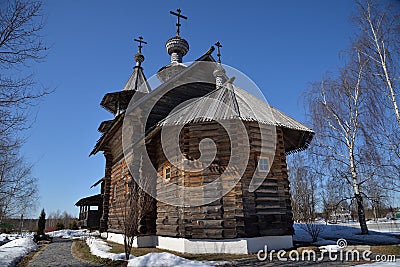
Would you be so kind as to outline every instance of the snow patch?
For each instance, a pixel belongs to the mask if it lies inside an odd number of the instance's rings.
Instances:
[[[131,255],[127,266],[152,266],[156,267],[167,266],[172,266],[205,267],[212,266],[219,263],[211,261],[207,263],[214,265],[209,265],[205,262],[197,261],[192,261],[166,252],[160,253],[149,253],[143,256],[137,257]],[[118,254],[108,252],[111,248],[106,242],[98,238],[92,237],[86,238],[86,242],[89,247],[92,254],[99,257],[114,260],[125,260],[125,254],[123,253]],[[227,263],[225,262],[218,262],[221,263]]]
[[[388,267],[398,267],[399,265],[399,263],[397,262],[374,262],[376,263],[366,264],[355,265],[352,267],[377,267],[381,266]]]
[[[25,237],[23,238],[17,238],[1,246],[0,247],[0,266],[8,267],[15,266],[16,263],[23,257],[29,253],[37,249],[38,247],[31,237]]]
[[[92,254],[99,257],[114,260],[125,260],[125,255],[126,254],[122,253],[119,254],[107,252],[112,249],[111,248],[107,243],[100,239],[94,237],[90,237],[86,239],[86,242],[89,247]],[[130,259],[131,258],[135,257],[132,255],[130,255]]]
[[[336,245],[330,245],[320,246],[319,249],[320,251],[333,252],[337,252],[343,249],[344,248],[337,246],[339,245],[334,244]]]
[[[175,255],[167,252],[163,252],[161,253],[149,253],[143,256],[137,257],[133,259],[129,260],[128,265],[126,266],[133,267],[149,266],[160,267],[168,266],[183,267],[203,267],[212,266],[198,261],[192,261]]]

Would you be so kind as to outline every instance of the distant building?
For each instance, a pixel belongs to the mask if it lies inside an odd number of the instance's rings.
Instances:
[[[103,194],[98,194],[92,196],[86,197],[79,200],[75,205],[80,208],[78,221],[78,227],[82,228],[95,230],[100,228],[100,220],[102,216],[103,208]]]
[[[123,90],[106,94],[100,104],[114,115],[114,119],[103,121],[98,128],[102,134],[91,154],[103,152],[106,160],[104,178],[101,182],[104,189],[101,195],[102,199],[100,229],[104,236],[116,242],[122,242],[121,210],[126,196],[126,181],[133,177],[141,175],[141,160],[136,158],[134,149],[132,157],[136,167],[130,169],[123,154],[122,133],[124,116],[132,97],[136,97],[135,105],[151,102],[155,98],[160,98],[146,119],[145,130],[146,147],[153,165],[158,174],[155,187],[157,196],[172,200],[181,196],[179,190],[168,186],[166,182],[189,187],[205,185],[217,179],[219,180],[216,190],[220,190],[234,178],[235,172],[220,179],[221,173],[232,171],[228,168],[231,155],[231,143],[240,148],[249,142],[250,156],[243,175],[239,177],[238,182],[230,191],[213,202],[200,206],[175,206],[154,199],[153,212],[142,222],[144,231],[137,241],[137,246],[148,246],[188,253],[253,253],[267,245],[271,249],[287,248],[292,247],[293,223],[286,162],[286,154],[306,149],[313,136],[312,130],[235,85],[226,75],[222,65],[213,58],[214,46],[189,66],[182,65],[182,59],[189,49],[189,43],[180,36],[178,27],[177,35],[167,40],[166,47],[172,61],[158,72],[158,76],[162,84],[156,88],[151,89],[146,80],[142,66],[144,59],[140,45],[139,53],[135,55],[136,65]],[[167,159],[161,145],[161,128],[174,126],[182,127],[182,134],[180,138],[180,151],[185,155],[184,164],[189,164],[200,157],[199,142],[206,138],[211,138],[215,143],[217,150],[215,158],[210,166],[197,172],[186,172],[178,168]],[[242,121],[250,140],[243,140],[241,135],[228,136],[224,128],[216,121],[225,121],[234,127],[234,121]],[[276,135],[276,147],[269,148],[265,154],[260,140],[265,133]],[[180,86],[175,86],[182,80],[200,74],[210,82],[184,84]],[[177,111],[170,114],[173,109],[186,101],[204,96],[218,101],[197,100],[191,102]],[[253,175],[262,181],[261,185],[253,192],[248,191]],[[209,69],[200,69],[198,62],[209,62],[213,67]],[[205,190],[201,195],[193,195],[192,198],[206,199],[209,192]],[[87,204],[83,198],[78,203],[80,207]],[[233,115],[227,112],[227,108],[234,111]],[[88,210],[81,210],[82,215]],[[136,209],[141,207],[130,207]]]

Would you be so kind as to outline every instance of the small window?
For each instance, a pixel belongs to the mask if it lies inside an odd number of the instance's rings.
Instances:
[[[114,197],[113,195],[114,201],[117,197],[117,184],[114,184]]]
[[[258,160],[258,172],[268,172],[269,170],[269,162],[268,158],[262,157],[261,156]]]
[[[171,169],[170,165],[165,165],[164,168],[163,178],[167,181],[169,181],[171,178]]]
[[[121,168],[121,179],[124,179],[125,177],[125,173],[123,165]]]
[[[190,160],[189,159],[185,157],[184,160],[184,166],[188,166],[190,162]]]

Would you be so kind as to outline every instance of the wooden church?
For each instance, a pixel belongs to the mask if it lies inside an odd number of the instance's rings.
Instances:
[[[102,190],[100,229],[102,236],[116,242],[123,243],[123,223],[121,217],[126,202],[128,182],[145,175],[145,162],[134,147],[128,157],[124,148],[124,129],[129,110],[136,109],[143,113],[143,108],[150,107],[145,119],[140,115],[138,126],[130,127],[130,131],[140,131],[144,133],[142,139],[153,172],[146,174],[154,190],[149,212],[141,223],[141,230],[134,245],[141,247],[154,247],[186,253],[228,253],[241,254],[254,253],[266,246],[270,249],[292,248],[293,223],[286,160],[286,155],[306,149],[313,136],[312,130],[248,92],[247,88],[241,88],[235,84],[235,77],[228,77],[220,59],[220,43],[215,43],[218,49],[217,60],[211,55],[216,50],[213,46],[191,64],[185,65],[182,60],[189,50],[189,43],[180,36],[179,19],[186,19],[179,11],[171,13],[178,17],[177,33],[166,42],[166,48],[171,60],[169,64],[161,68],[157,74],[160,84],[155,88],[151,88],[143,72],[144,57],[142,51],[143,38],[139,38],[139,52],[135,55],[136,67],[122,90],[105,94],[100,105],[113,114],[115,118],[101,122],[98,131],[102,134],[90,155],[103,152],[106,161],[104,177],[100,181]],[[178,132],[165,142],[163,130],[177,127]],[[179,146],[172,153],[162,146],[166,143],[173,143],[174,138]],[[128,209],[142,209],[133,203]],[[178,165],[173,161],[183,161],[182,165]]]

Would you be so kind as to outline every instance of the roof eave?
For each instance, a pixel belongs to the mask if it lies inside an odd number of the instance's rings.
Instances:
[[[107,140],[109,139],[111,134],[115,129],[118,124],[124,117],[124,113],[120,113],[113,121],[113,124],[108,131],[103,134],[96,143],[95,147],[94,148],[89,155],[89,157],[96,154],[103,149],[103,146],[106,141]]]

